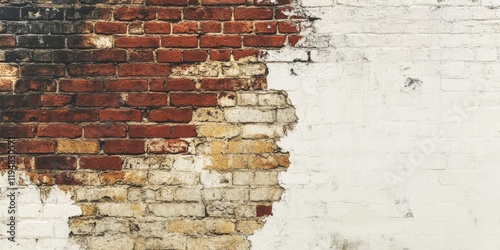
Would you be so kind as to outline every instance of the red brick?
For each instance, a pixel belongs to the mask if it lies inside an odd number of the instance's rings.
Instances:
[[[126,127],[125,125],[117,124],[89,124],[84,127],[84,130],[85,138],[91,138],[112,137],[125,137],[126,135]]]
[[[55,92],[56,88],[56,83],[54,80],[50,79],[31,79],[27,78],[29,79],[20,79],[16,81],[14,90],[19,93],[31,91],[53,92]]]
[[[34,110],[24,110],[9,110],[2,113],[2,121],[18,122],[22,121],[29,122],[66,122],[97,121],[97,111],[85,109],[86,110],[69,110],[65,109],[47,110],[42,109]]]
[[[14,35],[0,35],[0,48],[13,47],[15,47],[16,43],[16,40]]]
[[[162,92],[167,91],[186,91],[195,90],[195,84],[193,80],[185,79],[168,79],[166,80],[152,80],[150,84],[150,90],[153,91],[158,91]]]
[[[277,23],[275,22],[256,22],[255,25],[255,32],[258,34],[276,34],[277,30]]]
[[[207,53],[206,51],[198,50],[192,50],[190,51],[184,51],[183,54],[183,61],[188,62],[202,62],[206,61],[207,57]]]
[[[32,95],[26,96],[26,100],[27,100],[29,106],[35,106],[54,107],[59,107],[67,105],[72,102],[72,96],[66,95],[62,95],[47,94],[43,95]]]
[[[178,125],[180,126],[176,126],[172,127],[172,132],[171,137],[174,138],[181,138],[196,137],[197,135],[196,130],[196,126],[194,125]]]
[[[254,5],[258,6],[261,5],[263,6],[268,5],[266,6],[273,5],[286,5],[291,3],[293,1],[291,0],[253,0]]]
[[[119,66],[118,71],[119,76],[168,76],[170,73],[170,69],[169,65],[163,64],[124,64]]]
[[[166,125],[133,125],[129,126],[129,137],[132,138],[169,138],[170,136],[170,126]]]
[[[16,143],[15,148],[16,153],[40,154],[45,153],[55,153],[55,141],[45,140],[32,140],[28,141],[20,141]]]
[[[25,65],[21,65],[21,75],[24,76],[57,76],[65,76],[66,72],[65,71],[65,66],[62,64],[50,64],[46,65],[38,64],[29,64]]]
[[[248,33],[252,33],[253,31],[253,23],[251,22],[225,22],[224,24],[223,22],[224,29],[223,27],[223,32],[227,34],[233,34]]]
[[[125,140],[106,140],[104,143],[104,152],[108,154],[141,154],[145,153],[145,149],[144,148],[145,142],[142,140],[132,140],[129,139]]]
[[[135,50],[129,51],[129,62],[154,62],[154,55],[153,50],[139,50],[133,49]]]
[[[300,32],[300,28],[299,24],[291,22],[279,22],[278,26],[280,34],[281,33],[296,33]]]
[[[17,169],[21,169],[30,170],[32,169],[34,164],[33,163],[34,161],[33,157],[26,157],[16,156],[15,159],[15,165]],[[8,169],[9,167],[9,161],[8,156],[3,156],[5,157],[0,157],[0,169]]]
[[[146,0],[146,4],[149,5],[153,5],[170,6],[187,6],[188,4],[188,0]]]
[[[0,79],[0,91],[11,91],[12,89],[12,81],[8,79]]]
[[[54,175],[54,183],[58,185],[83,185],[84,183],[81,177],[77,176],[77,173],[73,172],[66,172],[56,171],[58,172],[54,172],[53,177]]]
[[[165,36],[167,37],[162,37],[161,42],[161,46],[164,47],[169,47],[188,48],[194,48],[198,46],[198,41],[197,37],[193,36]]]
[[[172,106],[186,106],[205,107],[216,106],[217,104],[217,95],[215,94],[202,94],[182,93],[172,93],[170,97],[171,99],[170,101]]]
[[[254,47],[283,47],[286,39],[286,36],[282,36],[276,35],[275,36],[271,35],[264,35],[262,36],[248,36],[244,37],[243,42],[245,46]]]
[[[106,90],[111,91],[120,91],[124,92],[129,91],[147,91],[148,87],[148,84],[146,80],[132,79],[120,79],[118,80],[108,80],[106,83]]]
[[[144,24],[144,29],[145,33],[154,34],[170,34],[171,28],[171,27],[170,23],[162,22],[148,22]]]
[[[188,147],[189,145],[187,141],[175,139],[174,140],[152,141],[149,143],[148,147],[148,151],[149,153],[158,154],[162,154],[167,153],[174,154],[185,153],[188,151]]]
[[[230,8],[186,8],[183,10],[184,14],[184,18],[187,20],[218,20],[223,21],[230,20],[232,15],[232,12]]]
[[[81,157],[80,160],[80,169],[84,169],[105,170],[121,170],[122,168],[122,161],[120,157],[116,156],[110,156],[108,157]]]
[[[99,120],[102,121],[140,121],[142,120],[142,116],[141,111],[134,109],[104,109],[99,111]]]
[[[144,32],[143,22],[130,22],[128,25],[128,30],[129,34],[134,35],[132,34],[142,35]]]
[[[252,77],[250,80],[251,83],[250,84],[252,89],[255,90],[262,90],[267,89],[267,80],[266,76],[258,76],[256,77]]]
[[[126,60],[126,50],[112,49],[108,49],[106,50],[97,50],[95,53],[97,63],[98,62],[125,62]]]
[[[156,18],[156,9],[154,8],[138,7],[117,7],[113,12],[114,19],[117,20],[129,21],[134,20],[152,20]]]
[[[208,47],[212,48],[223,47],[227,47],[240,48],[242,43],[242,39],[241,36],[216,36],[204,35],[206,36],[201,36],[200,41],[200,47]]]
[[[192,113],[193,113],[191,109],[176,109],[166,108],[168,109],[163,109],[151,110],[149,113],[149,121],[158,122],[181,122],[186,123],[191,121],[192,117]]]
[[[115,66],[112,64],[74,64],[69,66],[69,75],[74,76],[110,76],[115,75],[115,70],[116,72]]]
[[[303,36],[295,35],[289,35],[288,38],[288,42],[291,46],[295,46],[299,41],[302,37]]]
[[[267,216],[272,215],[272,205],[268,206],[266,205],[257,205],[256,208],[256,216],[259,217]]]
[[[202,0],[202,5],[244,5],[246,4],[246,0]]]
[[[221,28],[221,23],[217,22],[211,22],[207,21],[209,22],[200,22],[200,31],[204,33],[220,33],[222,29]]]
[[[157,57],[158,62],[181,62],[182,60],[182,52],[178,50],[159,50],[157,55],[158,59]]]
[[[33,125],[0,125],[0,138],[30,138],[34,137],[35,133],[35,126]]]
[[[60,170],[75,170],[76,168],[76,157],[68,156],[57,156],[51,155],[49,156],[40,156],[35,158],[35,169]]]
[[[131,93],[127,95],[126,103],[127,105],[136,107],[141,106],[139,107],[154,106],[164,106],[168,105],[168,94],[162,93]]]
[[[61,80],[60,83],[60,90],[66,92],[99,92],[104,91],[104,86],[102,81],[93,80],[81,79],[72,79],[70,80]]]
[[[115,39],[115,45],[116,47],[127,48],[154,48],[159,47],[160,41],[160,39],[156,37],[120,37]]]
[[[176,21],[181,19],[181,10],[176,8],[158,8],[158,20]],[[159,0],[157,1],[161,1],[163,0]]]
[[[172,31],[174,33],[181,33],[190,34],[197,33],[198,31],[198,23],[196,22],[179,22],[181,23],[177,23],[173,24]]]
[[[120,106],[120,102],[121,98],[119,94],[80,94],[76,96],[76,101],[75,105],[77,106],[94,107],[101,107]]]
[[[96,34],[125,34],[127,31],[127,27],[126,23],[114,22],[96,22],[94,26]]]
[[[267,8],[236,8],[234,14],[234,19],[237,20],[269,20],[273,18],[273,12],[271,9]]]
[[[203,79],[201,82],[201,88],[204,90],[222,90],[231,91],[244,90],[248,90],[249,86],[248,81],[247,79],[227,78],[223,78],[221,79]]]
[[[81,137],[82,133],[82,131],[81,127],[76,125],[70,124],[49,124],[45,125],[39,125],[37,131],[38,138],[39,137],[47,137],[62,138],[60,137],[69,138],[76,138]]]
[[[229,61],[231,56],[231,51],[229,50],[214,50],[210,51],[210,60],[215,61]]]

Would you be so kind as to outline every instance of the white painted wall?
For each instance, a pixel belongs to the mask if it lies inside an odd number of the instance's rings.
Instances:
[[[286,90],[297,111],[299,121],[295,129],[282,140],[281,146],[290,152],[292,163],[288,171],[279,177],[286,191],[281,201],[275,204],[264,228],[251,237],[253,250],[286,249],[455,249],[500,249],[500,243],[500,107],[500,66],[498,50],[500,43],[500,0],[303,0],[302,7],[311,16],[320,18],[305,32],[306,38],[299,49],[286,48],[279,52],[270,52],[266,59],[271,72],[268,81],[271,89]],[[293,59],[306,59],[309,50],[312,62],[292,63]],[[416,80],[413,86],[405,87],[409,77]]]

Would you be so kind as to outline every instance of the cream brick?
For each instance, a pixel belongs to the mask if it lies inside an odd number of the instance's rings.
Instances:
[[[233,175],[233,184],[236,185],[250,185],[252,182],[253,184],[254,173],[252,172],[234,172]]]
[[[148,205],[150,213],[157,216],[164,217],[172,217],[195,216],[204,216],[205,212],[203,204],[199,203],[162,203],[158,204],[152,204]]]
[[[142,216],[146,213],[145,212],[146,205],[142,203],[100,203],[97,205],[98,213],[103,216],[124,217],[131,217]]]
[[[276,172],[255,172],[255,175],[254,180],[252,184],[255,185],[264,185],[262,186],[269,185],[276,185],[278,182],[278,173]]]
[[[224,92],[223,94],[222,92],[219,96],[218,102],[219,106],[226,107],[231,107],[236,105],[236,94],[233,92]]]
[[[286,108],[282,109],[278,109],[277,112],[277,121],[280,122],[291,123],[296,122],[298,118],[297,117],[295,114],[295,109],[293,108]]]
[[[227,122],[238,123],[252,123],[271,122],[275,121],[275,111],[271,110],[263,110],[256,108],[238,107],[233,108],[229,108],[224,112],[224,116]]]
[[[262,93],[258,95],[258,104],[261,106],[272,106],[281,107],[287,105],[286,98],[282,93],[276,92],[274,93]]]
[[[149,172],[148,176],[148,180],[150,184],[157,185],[195,185],[199,183],[199,174],[195,172],[168,171],[162,171],[154,170]]]
[[[88,239],[89,245],[87,246],[91,249],[101,250],[114,249],[129,250],[133,250],[134,248],[134,240],[131,238],[121,235],[116,235],[112,236],[92,237]]]
[[[248,200],[249,192],[250,191],[246,188],[229,188],[224,190],[224,196],[223,196],[225,200],[234,201],[244,201]]]
[[[175,191],[175,200],[180,201],[197,201],[201,200],[201,188],[180,188]]]
[[[238,106],[254,106],[258,104],[258,97],[256,93],[248,92],[239,92],[236,97]]]
[[[127,225],[124,221],[118,220],[115,218],[102,218],[104,219],[96,220],[95,223],[95,233],[99,235],[101,235],[105,233],[108,234],[125,233],[129,230],[127,230]]]
[[[172,167],[173,159],[171,156],[149,156],[145,158],[126,157],[124,160],[124,169],[169,169]]]
[[[76,190],[76,199],[79,201],[106,201],[110,200],[111,201],[120,202],[124,201],[127,197],[127,191],[125,188],[117,186],[119,187],[113,187],[91,188],[81,188]]]
[[[173,201],[174,199],[175,188],[173,187],[162,187],[158,189],[156,193],[156,200],[161,201]]]
[[[203,238],[193,238],[189,239],[188,244],[188,249],[223,249],[232,250],[247,249],[250,247],[250,243],[241,236],[213,236],[215,237]]]
[[[242,128],[242,132],[241,136],[244,138],[261,139],[270,138],[274,138],[280,135],[281,135],[280,130],[282,129],[281,126],[264,124],[247,124],[240,127]]]
[[[198,108],[194,111],[193,116],[193,122],[219,122],[223,121],[224,117],[222,110],[215,108]]]
[[[250,200],[255,201],[276,201],[280,199],[282,193],[282,189],[280,188],[255,188],[250,190]]]
[[[178,235],[170,235],[172,236],[167,236],[160,238],[147,238],[146,241],[146,249],[180,249],[186,249],[187,243],[187,237]]]
[[[220,200],[222,199],[223,191],[222,189],[216,188],[209,188],[207,189],[203,189],[202,192],[202,196],[204,200],[209,201]]]

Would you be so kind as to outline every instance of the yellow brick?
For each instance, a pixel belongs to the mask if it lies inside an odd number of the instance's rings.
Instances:
[[[80,207],[82,211],[82,216],[90,216],[95,215],[97,209],[96,205],[92,204],[84,204],[80,206]]]
[[[92,141],[72,140],[58,140],[57,151],[59,153],[74,153],[91,154],[95,154],[99,152],[99,145],[98,141]]]
[[[176,220],[178,221],[173,221],[169,223],[167,228],[168,232],[174,233],[191,234],[202,234],[206,233],[206,230],[202,222],[198,221],[186,220]]]
[[[232,221],[226,220],[206,220],[205,222],[205,226],[208,230],[210,232],[216,234],[229,234],[234,232],[235,230],[235,225]]]
[[[227,143],[224,141],[212,141],[210,144],[211,150],[211,154],[219,154],[226,153],[227,151]]]
[[[283,167],[287,168],[290,164],[289,157],[287,154],[274,154],[276,155],[264,156],[260,156],[256,155],[254,156],[250,156],[248,160],[248,167],[254,169],[270,169],[274,168]]]
[[[261,229],[264,225],[265,224],[261,221],[253,220],[241,220],[243,221],[238,221],[237,226],[237,230],[242,233],[247,235],[252,234],[257,230]]]
[[[256,153],[254,154],[268,153],[272,152],[274,147],[274,142],[270,140],[238,140],[236,141],[229,141],[228,145],[228,149],[227,153],[232,153],[236,154],[241,153]]]
[[[231,138],[235,137],[239,135],[241,130],[238,126],[226,125],[207,125],[203,126],[199,126],[198,131],[198,135],[202,137],[219,138]]]
[[[224,155],[221,154],[217,155],[213,155],[212,158],[212,164],[209,166],[207,166],[207,169],[225,170],[232,169],[238,169],[245,168],[246,164],[246,161],[247,157],[243,155]]]

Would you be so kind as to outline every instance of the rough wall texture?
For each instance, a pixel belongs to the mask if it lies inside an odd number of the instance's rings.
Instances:
[[[290,152],[291,165],[287,172],[280,175],[280,181],[285,190],[282,200],[273,206],[273,216],[268,218],[263,230],[250,237],[254,249],[440,249],[499,249],[500,208],[498,154],[500,144],[499,85],[500,6],[498,1],[478,0],[303,0],[302,5],[312,17],[320,18],[314,22],[310,33],[298,45],[299,49],[285,49],[267,56],[270,88],[286,90],[296,109],[299,123],[278,145]],[[306,51],[310,51],[310,63],[294,63],[295,59],[307,60]]]
[[[1,151],[7,153],[7,137],[15,144],[16,167],[21,170],[18,174],[19,191],[16,243],[8,242],[5,227],[3,240],[10,248],[29,249],[52,249],[71,248],[94,249],[248,249],[251,245],[246,237],[262,226],[264,218],[272,213],[272,202],[279,200],[282,192],[276,176],[290,165],[288,157],[275,143],[296,123],[295,111],[285,92],[267,90],[267,66],[256,59],[262,49],[273,49],[296,44],[300,27],[287,14],[291,9],[289,1],[175,0],[101,1],[84,0],[24,1],[0,1],[0,65]],[[2,194],[3,226],[7,223],[8,191],[4,187]],[[3,170],[9,165],[5,154],[1,159]],[[3,187],[7,186],[7,176],[3,176]]]

